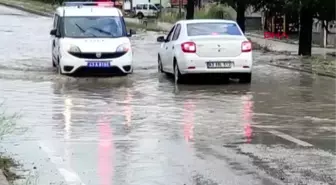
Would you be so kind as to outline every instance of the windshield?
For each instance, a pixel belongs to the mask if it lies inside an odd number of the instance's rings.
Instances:
[[[187,30],[188,36],[198,36],[217,35],[240,35],[238,36],[242,35],[241,31],[239,29],[238,25],[234,23],[216,22],[212,22],[214,23],[191,23],[187,24]]]
[[[64,36],[66,37],[81,38],[90,38],[94,37],[105,38],[109,38],[124,37],[127,35],[125,25],[122,17],[116,16],[104,16],[102,17],[65,17],[64,20]]]

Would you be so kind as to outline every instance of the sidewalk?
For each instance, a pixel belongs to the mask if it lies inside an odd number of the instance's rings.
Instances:
[[[298,52],[298,45],[296,44],[292,44],[279,41],[272,40],[261,38],[257,36],[254,34],[246,33],[246,36],[249,37],[255,42],[260,45],[264,46],[269,47],[270,50],[277,51],[287,51],[293,54],[297,54]],[[326,55],[327,53],[331,53],[336,51],[336,50],[332,48],[328,48],[312,47],[312,54],[315,55]]]

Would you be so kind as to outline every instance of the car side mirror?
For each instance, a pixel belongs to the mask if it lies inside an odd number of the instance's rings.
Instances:
[[[132,37],[131,36],[136,34],[136,31],[132,29],[131,28],[128,34],[128,37]]]
[[[50,35],[57,37],[61,37],[60,36],[57,32],[57,29],[53,29],[50,31]]]
[[[165,37],[164,36],[161,36],[157,37],[157,42],[165,42]]]
[[[52,29],[50,32],[50,35],[55,36],[56,36],[57,30],[56,29]]]

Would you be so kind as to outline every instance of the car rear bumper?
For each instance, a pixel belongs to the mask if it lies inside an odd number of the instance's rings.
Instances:
[[[183,55],[177,59],[179,67],[181,74],[188,74],[209,73],[237,73],[235,74],[244,73],[251,73],[252,71],[252,67],[253,63],[252,58],[252,52],[248,52],[250,53],[243,53],[236,57],[199,57],[195,54],[187,54]],[[208,68],[207,66],[207,62],[226,62],[224,61],[228,61],[232,62],[232,64],[231,68]]]
[[[251,68],[240,68],[236,67],[234,68],[216,69],[209,69],[205,67],[206,68],[202,68],[188,69],[180,70],[181,74],[197,74],[220,73],[236,73],[234,74],[243,73],[250,73],[252,72]]]

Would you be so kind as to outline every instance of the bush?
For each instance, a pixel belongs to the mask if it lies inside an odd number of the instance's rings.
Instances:
[[[172,23],[177,22],[175,21],[182,19],[179,16],[179,9],[177,8],[166,8],[164,9],[163,9],[159,16],[159,20],[163,22],[168,22]],[[186,13],[184,9],[181,10],[182,15],[181,15],[183,19],[186,15]]]
[[[222,5],[212,4],[200,10],[197,9],[195,12],[195,18],[200,19],[224,19],[233,20],[234,18],[234,13],[235,11],[230,7]]]
[[[235,12],[233,8],[223,5],[211,4],[201,9],[195,9],[195,19],[225,19],[234,20],[235,18]],[[159,16],[159,20],[163,22],[169,22],[173,23],[181,19],[179,16],[178,12],[178,8],[167,8],[161,12],[161,15]],[[182,19],[184,19],[186,14],[185,10],[182,10]]]

